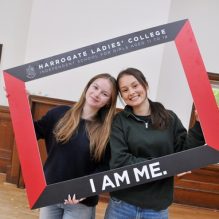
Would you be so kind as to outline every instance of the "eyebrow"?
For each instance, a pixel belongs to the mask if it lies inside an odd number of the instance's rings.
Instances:
[[[129,84],[132,85],[137,82],[138,83],[139,83],[138,80],[136,80],[132,82]],[[120,89],[125,88],[126,88],[130,85],[126,85],[121,87],[120,88]]]
[[[101,90],[109,95],[110,95],[110,92],[109,92],[105,90],[102,90],[101,88]],[[100,87],[97,83],[93,82],[93,84],[99,87],[100,89]]]

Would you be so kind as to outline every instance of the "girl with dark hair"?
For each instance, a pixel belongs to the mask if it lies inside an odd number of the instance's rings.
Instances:
[[[110,166],[111,169],[133,164],[150,159],[163,156],[201,145],[205,143],[199,122],[197,121],[195,125],[188,133],[175,113],[167,109],[160,103],[151,101],[147,96],[148,84],[142,72],[134,68],[129,68],[119,73],[117,79],[117,83],[120,94],[126,105],[125,109],[117,114],[113,122],[110,140],[111,155]],[[111,197],[104,219],[168,219],[168,208],[171,204],[173,200],[173,188],[174,178],[171,177],[109,193]]]
[[[46,147],[48,156],[44,166],[44,170],[47,184],[51,184],[72,179],[105,170],[104,162],[107,163],[110,155],[106,152],[110,149],[106,147],[108,142],[111,129],[112,120],[115,113],[117,96],[116,80],[110,75],[105,73],[97,75],[90,80],[86,86],[78,102],[73,107],[65,106],[59,106],[52,109],[38,121],[34,123],[36,134],[38,139],[45,139]],[[73,196],[73,202],[78,204],[71,205],[71,196],[63,203],[47,206],[40,209],[40,219],[95,219],[95,207],[98,201],[98,195],[81,200],[77,200]]]

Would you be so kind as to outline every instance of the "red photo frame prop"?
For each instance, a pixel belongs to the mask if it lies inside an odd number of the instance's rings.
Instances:
[[[5,84],[8,95],[9,106],[23,175],[30,207],[32,209],[42,207],[51,204],[62,203],[68,194],[77,194],[77,198],[91,196],[104,192],[108,192],[156,180],[174,175],[181,172],[190,170],[219,162],[219,112],[197,44],[192,29],[188,20],[179,21],[159,26],[111,39],[55,56],[40,60],[13,68],[4,70],[4,76]],[[200,120],[206,142],[206,145],[137,164],[83,177],[49,185],[47,185],[44,174],[31,114],[30,108],[25,88],[25,83],[29,81],[44,77],[78,67],[109,58],[164,43],[174,41],[181,60]],[[158,169],[162,172],[158,174],[153,174],[148,178],[143,178],[139,181],[133,180],[133,170],[137,168],[141,169],[146,165],[150,166],[159,165],[153,171]],[[132,183],[122,182],[119,185],[113,186],[115,176],[125,172],[129,174]],[[111,186],[104,187],[103,184],[106,179],[111,182]],[[178,165],[171,165],[177,161]]]

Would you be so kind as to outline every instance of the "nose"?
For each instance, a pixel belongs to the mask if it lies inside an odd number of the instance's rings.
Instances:
[[[129,91],[129,95],[133,95],[134,93],[134,89],[130,88]]]
[[[94,94],[96,96],[94,97],[99,97],[101,93],[101,90],[96,90]]]

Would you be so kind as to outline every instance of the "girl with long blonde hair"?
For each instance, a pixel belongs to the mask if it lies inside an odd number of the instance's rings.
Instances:
[[[101,170],[105,170],[105,163],[107,163],[109,156],[107,144],[109,139],[112,121],[116,109],[117,91],[116,80],[110,74],[104,73],[95,76],[88,82],[78,102],[71,107],[67,106],[59,106],[52,109],[38,121],[34,122],[36,134],[38,139],[45,139],[48,156],[44,166],[45,176],[48,184],[55,183],[95,173]],[[98,201],[98,197],[94,196],[75,202],[78,204],[70,205],[68,202],[47,206],[40,209],[40,219],[79,219],[88,219],[95,218],[95,207]],[[71,201],[71,197],[67,200]]]

